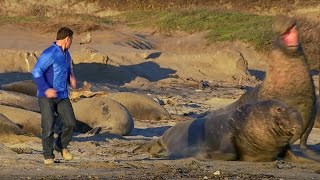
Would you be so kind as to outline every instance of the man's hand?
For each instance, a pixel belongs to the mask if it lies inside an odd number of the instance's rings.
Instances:
[[[70,76],[70,85],[72,89],[76,89],[76,79],[74,75],[72,73]]]
[[[51,88],[50,88],[46,90],[45,93],[46,97],[49,98],[56,98],[57,97],[57,93],[55,89]]]

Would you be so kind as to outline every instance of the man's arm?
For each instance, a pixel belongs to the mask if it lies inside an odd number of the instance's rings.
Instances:
[[[37,62],[34,67],[33,71],[32,72],[33,78],[39,90],[45,92],[46,96],[48,90],[48,94],[50,97],[54,96],[55,92],[55,90],[51,88],[45,78],[44,72],[53,64],[53,60],[51,57],[51,53],[48,53],[44,52],[39,58]]]
[[[70,86],[72,89],[76,89],[76,80],[73,70],[73,61],[69,53],[68,52],[68,57],[70,60],[70,65],[68,70],[69,72],[69,80],[68,78]]]
[[[71,73],[70,76],[70,85],[72,89],[76,89],[76,79],[73,73]]]

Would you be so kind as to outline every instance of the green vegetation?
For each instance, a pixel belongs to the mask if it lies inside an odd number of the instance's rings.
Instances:
[[[207,37],[210,42],[227,41],[233,41],[238,40],[252,44],[256,47],[256,49],[261,51],[269,49],[273,38],[271,29],[272,17],[270,16],[262,16],[237,12],[224,12],[215,10],[197,9],[192,10],[179,10],[171,11],[173,10],[159,11],[137,11],[125,12],[121,16],[129,26],[136,27],[157,27],[161,32],[184,31],[192,33],[194,32],[207,31],[209,32]]]
[[[0,16],[0,24],[12,23],[21,24],[27,27],[35,27],[39,30],[43,32],[53,32],[57,29],[62,26],[69,26],[73,29],[78,33],[89,31],[97,30],[105,28],[105,26],[112,25],[113,21],[111,17],[99,17],[91,15],[85,14],[57,14],[59,15],[49,17],[45,16]]]
[[[164,10],[142,11],[127,11],[120,15],[115,17],[96,17],[91,15],[79,14],[63,14],[53,17],[36,16],[26,17],[18,16],[14,17],[0,16],[0,25],[7,22],[16,23],[33,23],[31,24],[39,23],[38,27],[46,31],[54,30],[62,24],[66,23],[72,26],[78,32],[100,29],[107,25],[111,25],[120,20],[132,27],[151,27],[158,28],[160,32],[164,32],[168,33],[176,31],[184,31],[192,33],[195,32],[208,31],[208,37],[209,42],[229,41],[234,41],[238,40],[252,44],[260,51],[268,50],[270,47],[272,39],[271,22],[273,17],[267,16],[262,16],[237,12],[224,12],[216,10],[200,9],[194,8],[196,9]]]
[[[7,23],[25,23],[37,21],[45,21],[49,18],[48,17],[40,16],[9,16],[11,17],[7,16],[0,16],[0,24]]]

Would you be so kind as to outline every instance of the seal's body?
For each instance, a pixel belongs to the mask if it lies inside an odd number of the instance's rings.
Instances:
[[[99,133],[109,133],[121,135],[128,135],[134,127],[134,123],[133,119],[131,115],[125,107],[118,102],[114,100],[108,98],[100,97],[94,97],[90,98],[85,98],[79,101],[72,104],[73,106],[74,112],[77,120],[88,125],[94,129],[100,128]],[[77,126],[80,125],[83,125],[78,123]]]
[[[37,92],[37,87],[35,83],[31,80],[22,80],[24,81],[19,81],[7,84],[1,85],[1,87],[3,90],[16,92],[24,94],[31,96],[36,96]]]
[[[165,150],[169,158],[196,157],[200,159],[234,160],[253,161],[271,161],[276,159],[278,155],[285,152],[288,145],[292,142],[292,137],[302,128],[302,120],[300,114],[294,109],[279,101],[271,100],[251,104],[247,104],[231,114],[227,115],[227,113],[218,115],[211,114],[205,118],[182,122],[169,129],[158,139],[154,140],[147,144],[137,148],[133,152],[146,151],[154,154]]]

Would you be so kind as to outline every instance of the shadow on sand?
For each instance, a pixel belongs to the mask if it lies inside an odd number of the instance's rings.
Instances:
[[[19,81],[25,80],[29,80],[32,79],[32,75],[31,73],[23,72],[8,72],[4,73],[0,73],[0,85],[1,85],[14,82]]]
[[[126,138],[126,136],[119,135],[115,134],[98,134],[92,135],[94,134],[88,134],[88,136],[74,136],[72,140],[77,142],[81,142],[94,141],[104,142],[109,139],[114,139],[131,140],[131,138]],[[130,134],[129,136],[134,136],[153,137],[160,137],[165,131],[171,127],[172,126],[161,126],[163,127],[145,128],[144,129],[138,128],[134,128]],[[78,132],[74,132],[78,135],[84,133]],[[138,139],[134,138],[136,139],[134,140],[140,140]]]
[[[79,142],[88,142],[92,141],[97,142],[105,142],[109,139],[121,139],[126,140],[123,136],[114,134],[94,134],[96,135],[80,136],[81,137],[77,136],[73,136],[72,141]]]
[[[87,81],[95,83],[106,83],[120,86],[126,84],[124,83],[129,83],[137,77],[142,77],[148,80],[153,82],[170,77],[170,74],[177,72],[174,70],[165,68],[161,68],[158,64],[149,61],[140,64],[124,66],[122,65],[118,67],[116,66],[106,64],[94,63],[82,63],[74,65],[74,71],[76,75],[78,80],[83,81]]]
[[[107,64],[95,63],[80,63],[74,65],[74,72],[76,76],[78,81],[87,81],[95,83],[107,83],[113,85],[120,86],[126,84],[124,83],[129,83],[137,77],[142,77],[148,80],[153,82],[170,77],[170,74],[177,72],[174,70],[165,68],[161,68],[158,64],[148,61],[143,63],[132,65],[127,65],[115,66]],[[32,79],[32,74],[23,72],[6,72],[4,73],[0,73],[0,85],[24,80],[28,80]]]
[[[161,127],[145,128],[144,129],[138,128],[134,128],[130,134],[130,136],[137,136],[152,137],[156,136],[158,137],[162,135],[165,131],[171,127],[172,126],[161,126]]]

